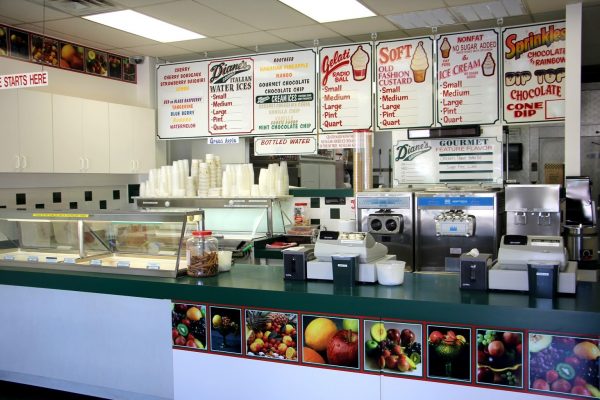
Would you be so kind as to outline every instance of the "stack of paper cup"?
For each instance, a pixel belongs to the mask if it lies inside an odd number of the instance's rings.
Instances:
[[[205,163],[199,163],[198,174],[198,197],[205,197],[208,195],[208,191],[210,182],[208,165]]]

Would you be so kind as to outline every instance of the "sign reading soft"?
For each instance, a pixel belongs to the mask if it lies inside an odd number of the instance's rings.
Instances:
[[[504,28],[503,33],[504,99],[504,120],[508,123],[527,123],[560,120],[564,119],[565,113],[564,83],[565,73],[566,43],[566,28],[564,22],[555,22],[510,28]]]

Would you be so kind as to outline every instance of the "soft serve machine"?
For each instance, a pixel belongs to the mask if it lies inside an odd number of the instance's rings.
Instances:
[[[497,253],[501,227],[500,209],[502,209],[503,193],[500,187],[468,186],[457,187],[441,186],[434,186],[415,193],[415,230],[416,234],[415,253],[415,264],[417,270],[428,271],[441,271],[458,272],[460,268],[460,256],[465,253],[475,248],[481,253],[492,254],[494,258]]]

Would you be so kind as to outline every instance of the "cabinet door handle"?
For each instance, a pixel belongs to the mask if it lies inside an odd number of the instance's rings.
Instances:
[[[27,168],[27,160],[26,156],[23,155],[22,158],[22,168],[23,170]]]
[[[15,169],[20,169],[20,157],[19,155],[15,155],[16,162],[15,165]]]
[[[131,160],[131,171],[134,172],[135,172],[135,160]]]
[[[140,164],[139,160],[136,160],[136,172],[139,172]]]
[[[85,161],[85,170],[88,171],[89,169],[89,160],[86,156]]]
[[[80,157],[80,171],[83,171],[85,168],[84,164],[84,160],[83,157]]]

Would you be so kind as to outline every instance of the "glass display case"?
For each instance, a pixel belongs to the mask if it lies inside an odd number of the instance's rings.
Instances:
[[[186,268],[185,255],[185,242],[193,230],[204,229],[204,214],[203,210],[166,212],[120,211],[104,211],[41,212],[19,211],[0,211],[0,259],[4,265],[94,272],[173,277],[183,274]]]

